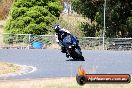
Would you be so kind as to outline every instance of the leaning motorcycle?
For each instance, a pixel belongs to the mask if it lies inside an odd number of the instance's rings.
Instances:
[[[64,46],[66,50],[66,57],[67,55],[73,58],[73,60],[78,61],[84,61],[84,57],[82,55],[81,49],[78,43],[79,43],[79,42],[75,36],[72,35],[68,35],[63,39],[62,43]]]

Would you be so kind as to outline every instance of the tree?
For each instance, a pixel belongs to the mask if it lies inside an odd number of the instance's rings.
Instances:
[[[127,23],[128,18],[132,16],[131,9],[132,9],[130,5],[131,1],[129,0],[122,0],[124,1],[120,0],[115,1],[111,0],[108,0],[107,2],[106,17],[107,18],[106,21],[106,36],[111,37],[132,37],[132,36],[131,36],[127,33],[129,33],[128,29],[129,31],[129,26],[131,25],[127,25],[130,23]]]
[[[101,17],[100,13],[103,11],[103,7],[102,9],[104,1],[102,0],[96,1],[98,0],[73,0],[72,7],[73,5],[74,12],[75,10],[78,14],[82,14],[82,16],[87,17],[90,21],[91,19],[91,23],[88,22],[84,23],[85,22],[81,23],[81,29],[84,33],[85,36],[89,36],[94,37],[98,35],[99,36],[100,36],[99,34],[100,28],[102,28],[100,25],[102,24],[97,24],[98,22],[97,23],[96,18],[98,15],[98,19],[102,20],[103,19],[99,17]]]
[[[132,29],[131,30],[131,26],[132,18],[131,20],[132,14],[131,9],[132,11],[131,2],[132,4],[131,0],[106,0],[107,4],[106,11],[106,37],[132,37],[132,34],[130,33]],[[74,10],[78,13],[81,14],[89,19],[91,19],[91,22],[93,24],[95,21],[96,23],[95,29],[97,33],[98,33],[98,32],[103,30],[103,25],[104,19],[103,21],[104,12],[103,14],[104,5],[103,7],[104,3],[104,0],[74,0],[73,3]],[[90,23],[86,23],[89,24],[90,24]],[[90,25],[92,26],[94,25]],[[96,34],[95,35],[96,37]]]
[[[10,17],[7,23],[5,28],[6,32],[17,34],[19,33],[22,34],[39,34],[37,35],[46,34],[50,32],[50,30],[49,29],[51,24],[56,20],[57,20],[60,15],[60,12],[62,8],[60,1],[61,0],[14,0],[14,3],[10,12]]]

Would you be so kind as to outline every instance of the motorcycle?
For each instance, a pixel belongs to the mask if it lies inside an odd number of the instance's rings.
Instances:
[[[83,56],[82,55],[81,49],[79,45],[79,41],[76,39],[78,38],[72,35],[66,35],[68,36],[64,37],[65,38],[61,41],[63,46],[65,47],[66,52],[66,56],[67,58],[71,57],[74,59],[72,60],[79,61],[85,61]]]

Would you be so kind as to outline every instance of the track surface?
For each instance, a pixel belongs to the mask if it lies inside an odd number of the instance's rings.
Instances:
[[[130,51],[90,51],[84,50],[83,53],[84,58],[85,56],[85,61],[65,61],[69,59],[65,57],[65,54],[61,53],[60,50],[49,49],[39,50],[31,49],[33,50],[22,50],[12,49],[6,50],[0,50],[0,61],[9,62],[22,65],[25,65],[37,67],[37,71],[33,72],[33,73],[21,75],[13,76],[5,78],[0,78],[1,79],[29,79],[34,78],[53,77],[60,77],[75,76],[77,72],[79,66],[82,65],[82,66],[86,71],[88,73],[102,73],[106,74],[107,73],[125,73],[132,74],[132,52]]]

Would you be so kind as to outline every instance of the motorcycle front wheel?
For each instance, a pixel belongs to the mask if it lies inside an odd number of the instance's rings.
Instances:
[[[71,56],[74,60],[81,61],[85,61],[83,55],[82,57],[82,52],[80,50],[76,49],[72,52]]]

